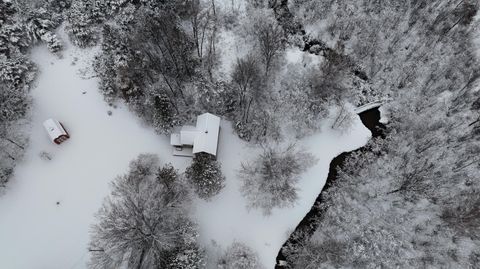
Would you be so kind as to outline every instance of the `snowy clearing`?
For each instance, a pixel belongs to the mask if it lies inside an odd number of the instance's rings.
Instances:
[[[310,209],[323,186],[327,177],[330,161],[340,153],[361,147],[367,142],[371,134],[369,130],[357,119],[350,133],[343,135],[331,130],[325,122],[323,132],[309,137],[300,141],[298,145],[303,147],[318,158],[317,164],[303,174],[298,186],[299,199],[293,208],[273,209],[271,216],[264,216],[261,211],[253,209],[249,212],[245,206],[246,202],[239,192],[241,182],[237,179],[236,174],[242,161],[251,160],[259,150],[252,150],[242,141],[231,141],[227,138],[236,138],[232,136],[220,138],[218,159],[222,164],[222,169],[227,179],[226,188],[210,202],[200,200],[196,201],[197,208],[196,215],[201,228],[200,236],[203,243],[213,250],[217,244],[225,248],[235,241],[244,243],[258,252],[261,261],[266,268],[273,268],[277,254],[283,243],[301,220]],[[222,133],[226,131],[223,126]]]
[[[76,48],[68,48],[63,52],[64,58],[59,60],[44,47],[33,49],[32,56],[40,70],[37,87],[32,91],[34,103],[30,143],[24,162],[18,165],[15,176],[8,185],[5,195],[0,198],[0,258],[3,268],[27,269],[36,268],[85,268],[86,254],[90,226],[94,220],[94,214],[99,208],[105,196],[110,192],[108,184],[115,176],[125,172],[128,168],[129,162],[139,154],[145,152],[153,152],[159,154],[162,161],[174,162],[176,167],[184,167],[188,160],[181,158],[172,159],[168,138],[156,135],[153,130],[142,125],[134,115],[124,108],[113,109],[106,104],[97,89],[97,79],[81,79],[79,70],[90,64],[96,50],[80,50]],[[72,138],[58,146],[50,141],[41,123],[48,118],[54,118],[62,122]],[[43,160],[38,156],[44,150],[52,155],[52,161]],[[74,56],[79,58],[77,65],[71,65]],[[112,117],[107,114],[107,110],[112,110]]]
[[[34,103],[30,144],[24,161],[17,167],[16,172],[4,196],[0,197],[0,258],[3,268],[29,269],[34,268],[85,268],[88,257],[89,228],[94,221],[94,215],[109,192],[108,183],[116,176],[126,171],[131,160],[141,153],[149,152],[158,154],[162,163],[172,162],[182,172],[191,159],[172,156],[168,137],[156,135],[152,129],[142,125],[138,119],[122,105],[115,109],[107,105],[98,91],[96,78],[82,79],[82,70],[90,65],[96,50],[81,50],[67,45],[63,60],[49,53],[45,47],[37,47],[32,52],[32,58],[39,65],[40,73],[36,87],[32,92]],[[298,142],[319,159],[318,163],[304,174],[299,184],[299,199],[294,208],[274,209],[271,216],[266,217],[258,210],[247,211],[245,201],[239,192],[240,183],[236,175],[242,161],[251,160],[260,150],[248,145],[235,136],[228,122],[222,122],[218,157],[227,179],[225,189],[209,203],[199,199],[195,201],[195,215],[200,226],[201,240],[212,255],[218,251],[218,246],[226,247],[235,241],[242,242],[256,250],[266,268],[273,268],[277,252],[284,241],[310,208],[325,182],[330,161],[341,152],[355,149],[365,144],[371,135],[357,118],[351,132],[343,135],[326,127],[322,132]],[[60,146],[54,145],[48,138],[41,123],[47,118],[55,118],[64,124],[72,138]],[[41,151],[47,151],[52,157],[50,161],[40,158]],[[106,113],[110,110],[114,113],[110,116]],[[71,64],[77,56],[76,64]]]

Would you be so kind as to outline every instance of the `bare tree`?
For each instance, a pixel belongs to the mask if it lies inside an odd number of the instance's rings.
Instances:
[[[299,150],[293,145],[283,148],[278,145],[269,145],[264,150],[252,163],[243,163],[239,175],[243,182],[241,189],[242,193],[247,198],[249,208],[258,208],[262,209],[264,214],[268,215],[274,207],[285,207],[291,205],[297,198],[297,191],[295,185],[299,180],[302,173],[316,162],[315,157],[303,150]]]
[[[256,37],[260,51],[261,56],[263,62],[265,66],[265,73],[268,78],[270,69],[275,59],[278,55],[283,49],[285,45],[285,34],[282,27],[278,24],[275,18],[269,13],[265,12],[261,12],[260,14],[254,17],[253,32]]]
[[[331,126],[332,129],[338,130],[342,132],[346,132],[352,125],[353,124],[354,116],[350,110],[346,107],[345,103],[341,103],[337,109],[334,116],[334,121]]]
[[[90,248],[92,253],[91,264],[92,268],[118,268],[125,265],[129,268],[169,268],[170,264],[175,258],[175,253],[184,249],[182,242],[187,242],[196,237],[196,229],[192,222],[186,217],[186,204],[189,200],[188,192],[180,182],[176,171],[170,166],[158,169],[158,157],[154,155],[143,154],[131,162],[128,174],[118,177],[112,184],[112,194],[107,199],[97,215],[99,222],[93,226],[92,237]]]
[[[195,45],[196,53],[204,70],[208,73],[211,80],[212,78],[212,70],[214,66],[216,57],[216,42],[218,22],[217,14],[216,13],[215,0],[211,0],[209,5],[206,6],[202,1],[196,0],[188,0],[189,14],[189,19],[191,26],[194,45]]]
[[[233,81],[237,86],[238,92],[238,106],[241,113],[241,121],[245,123],[248,122],[250,110],[253,101],[259,97],[260,93],[260,86],[261,78],[259,74],[259,69],[256,61],[253,55],[249,55],[243,59],[238,59],[234,69],[232,77]]]

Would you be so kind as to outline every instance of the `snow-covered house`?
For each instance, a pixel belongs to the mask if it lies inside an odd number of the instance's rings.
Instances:
[[[180,156],[192,156],[196,153],[203,152],[216,156],[218,144],[220,125],[220,118],[217,116],[209,113],[205,113],[198,116],[197,119],[196,126],[183,126],[178,133],[171,134],[170,142],[173,147],[174,145],[173,155]]]
[[[63,125],[58,121],[53,119],[49,119],[45,121],[44,120],[43,125],[49,136],[52,142],[56,144],[60,144],[71,137],[69,135],[68,133],[65,129]]]

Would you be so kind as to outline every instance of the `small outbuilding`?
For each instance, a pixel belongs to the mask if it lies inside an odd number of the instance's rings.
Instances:
[[[196,126],[183,126],[178,133],[171,134],[170,141],[172,146],[174,146],[173,155],[180,156],[193,156],[193,154],[203,152],[216,156],[218,144],[220,125],[220,118],[217,116],[210,113],[205,113],[198,116],[197,119]]]
[[[51,141],[55,143],[56,144],[60,144],[66,140],[70,138],[70,136],[63,126],[59,121],[53,119],[49,119],[45,121],[44,120],[43,125],[48,134]]]

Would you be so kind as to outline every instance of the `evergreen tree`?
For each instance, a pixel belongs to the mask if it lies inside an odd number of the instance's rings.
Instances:
[[[97,35],[98,35],[97,31],[94,26],[95,22],[90,9],[91,5],[90,3],[85,3],[88,1],[74,1],[73,2],[66,16],[67,24],[65,29],[74,44],[80,47],[87,47],[95,44],[98,38]]]
[[[199,197],[207,200],[211,198],[217,194],[223,189],[224,185],[225,178],[221,171],[220,164],[216,160],[215,156],[211,155],[207,153],[198,153],[194,155],[192,164],[187,168],[185,172],[186,176],[189,181],[193,186],[196,193]]]
[[[174,113],[171,102],[166,94],[161,94],[158,96],[154,97],[155,102],[154,106],[155,108],[154,117],[153,121],[154,127],[162,133],[169,133],[174,126]]]

